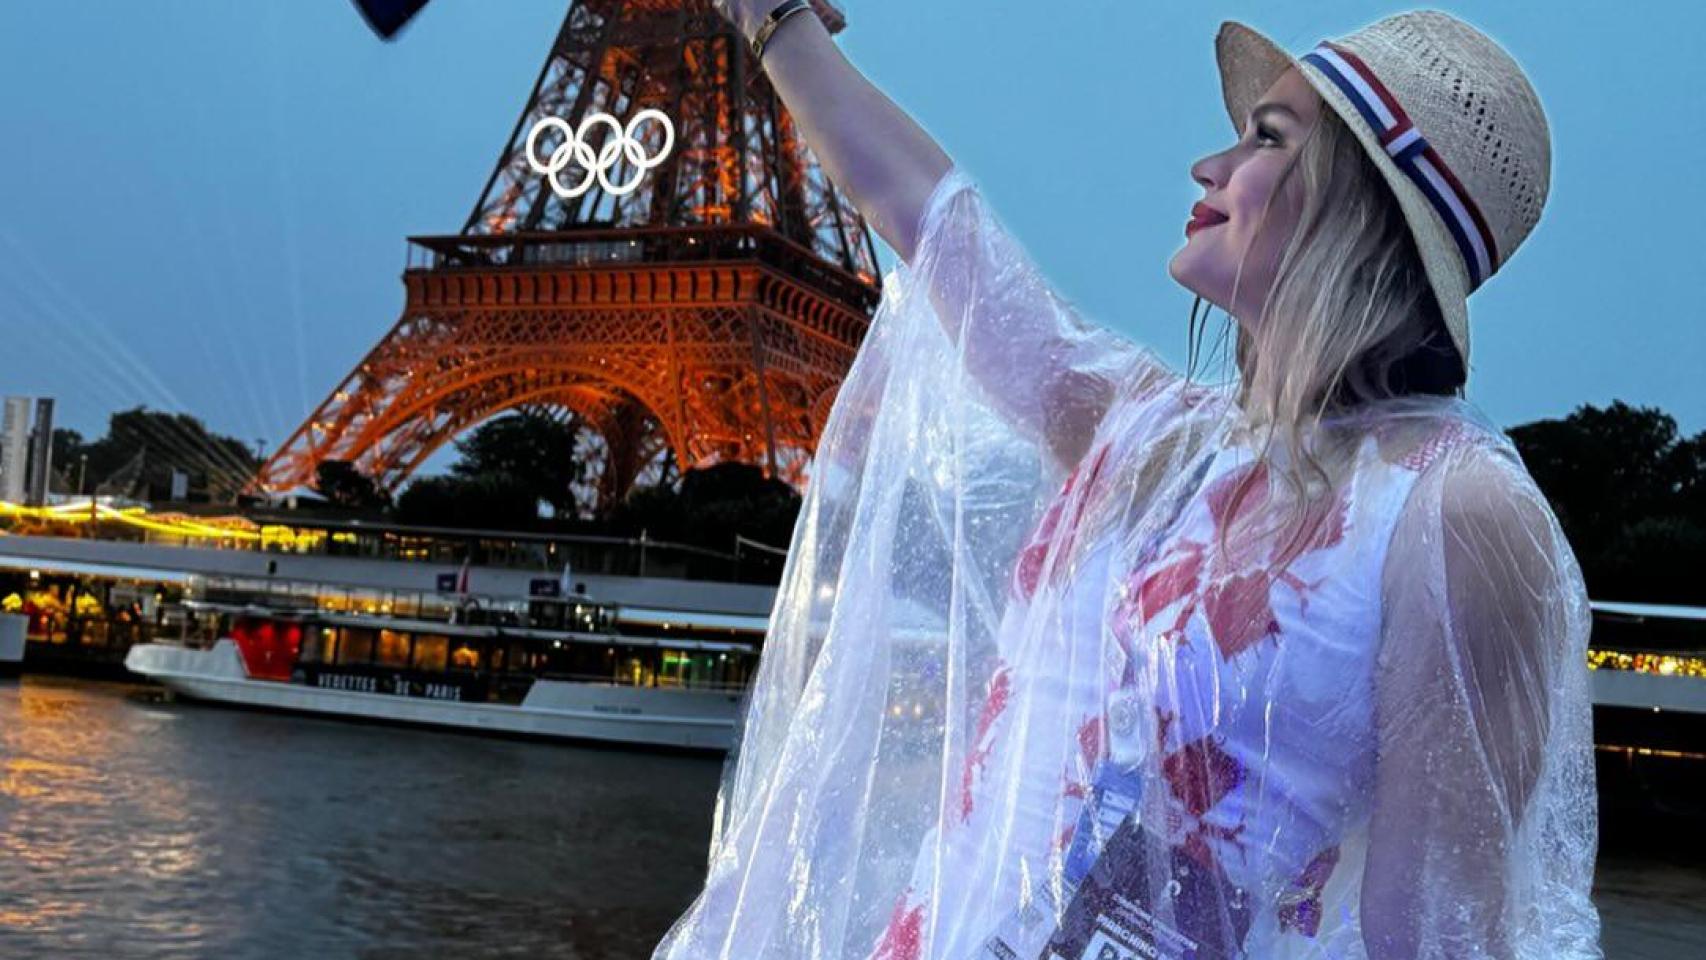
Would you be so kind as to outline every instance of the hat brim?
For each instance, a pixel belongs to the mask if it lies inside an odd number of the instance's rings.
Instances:
[[[1313,66],[1296,59],[1266,37],[1241,22],[1223,22],[1215,42],[1224,102],[1235,131],[1241,134],[1251,110],[1286,70],[1295,67],[1354,133],[1391,188],[1410,227],[1449,334],[1467,375],[1470,354],[1467,297],[1471,289],[1467,270],[1445,224],[1424,195],[1391,158],[1363,116],[1333,82]]]

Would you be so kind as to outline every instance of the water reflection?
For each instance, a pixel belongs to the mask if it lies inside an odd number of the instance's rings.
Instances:
[[[719,761],[712,758],[485,739],[156,702],[145,688],[32,678],[0,686],[0,956],[267,957],[511,956],[584,958],[644,956],[696,891],[703,875]]]

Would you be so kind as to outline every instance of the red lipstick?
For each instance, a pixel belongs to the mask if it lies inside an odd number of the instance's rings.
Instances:
[[[1185,232],[1188,238],[1199,230],[1214,226],[1224,222],[1228,219],[1227,215],[1199,201],[1192,208],[1190,218],[1185,226]]]

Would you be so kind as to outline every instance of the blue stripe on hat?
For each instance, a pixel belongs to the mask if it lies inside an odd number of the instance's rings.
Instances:
[[[1419,134],[1392,158],[1401,171],[1413,182],[1436,210],[1456,244],[1470,279],[1470,290],[1475,289],[1484,281],[1474,243],[1468,231],[1472,229],[1479,231],[1477,224],[1462,222],[1462,218],[1418,164],[1426,161],[1449,189],[1453,181],[1427,140]],[[1411,125],[1408,118],[1399,113],[1391,126],[1381,121],[1380,115],[1367,100],[1357,85],[1330,60],[1313,52],[1302,56],[1302,61],[1315,67],[1341,91],[1377,136],[1383,138]],[[1471,198],[1459,194],[1456,198],[1465,210],[1473,206]],[[1378,79],[1369,74],[1361,78],[1373,88],[1379,84]],[[1484,237],[1490,261],[1492,246]],[[1429,154],[1435,159],[1424,159]]]

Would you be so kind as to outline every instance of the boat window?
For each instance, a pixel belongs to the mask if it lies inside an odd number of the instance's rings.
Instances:
[[[452,668],[462,670],[481,670],[481,649],[472,641],[463,640],[458,642],[449,655]],[[495,652],[501,653],[501,650]]]
[[[564,627],[564,604],[557,599],[530,600],[528,611],[528,624],[534,628],[554,630]]]
[[[211,647],[220,637],[229,635],[229,625],[224,614],[216,613],[206,613],[196,617],[196,626],[198,633],[199,647]]]
[[[376,663],[382,666],[395,667],[405,667],[409,664],[410,642],[411,638],[408,633],[381,628],[378,633],[378,642]]]
[[[542,666],[542,657],[536,660],[528,644],[522,641],[516,641],[509,644],[509,654],[505,669],[515,672],[534,672]]]
[[[714,652],[664,649],[661,654],[655,685],[692,688],[720,688],[739,685],[745,680],[746,668],[740,656]]]
[[[443,635],[423,634],[415,637],[412,666],[417,670],[441,672],[446,669],[449,647],[449,638]]]
[[[374,638],[372,631],[364,629],[348,628],[340,628],[337,644],[337,663],[344,665],[362,665],[370,662],[373,654]]]
[[[329,663],[335,661],[336,631],[328,626],[316,629],[310,628],[303,630],[303,639],[299,654],[299,661],[303,663]]]
[[[636,686],[644,686],[648,687],[656,685],[657,663],[656,651],[629,652],[622,660],[622,665],[619,675],[621,681]]]
[[[664,650],[661,654],[661,665],[657,672],[656,685],[662,687],[679,687],[687,685],[691,659],[689,655],[677,650]]]
[[[593,648],[564,640],[552,640],[545,649],[543,670],[548,675],[557,678],[608,681],[612,678],[603,656],[603,648]]]
[[[417,615],[422,619],[431,620],[449,620],[455,607],[454,603],[442,598],[422,595],[418,598],[417,607],[418,611]]]

